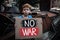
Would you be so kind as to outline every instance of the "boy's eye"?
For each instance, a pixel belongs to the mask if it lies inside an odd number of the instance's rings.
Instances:
[[[28,9],[23,9],[26,10],[30,10]]]

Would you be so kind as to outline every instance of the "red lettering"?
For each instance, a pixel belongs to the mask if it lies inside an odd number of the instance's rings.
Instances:
[[[20,36],[37,36],[39,32],[39,28],[20,28],[19,32]]]

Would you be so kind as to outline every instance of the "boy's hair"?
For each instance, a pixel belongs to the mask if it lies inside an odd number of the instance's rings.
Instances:
[[[23,5],[22,8],[26,8],[24,7],[29,8],[31,9],[32,6],[29,4],[27,3]]]

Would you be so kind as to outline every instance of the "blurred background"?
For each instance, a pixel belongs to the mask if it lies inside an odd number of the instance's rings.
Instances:
[[[49,30],[45,31],[46,30],[48,26],[50,27],[50,26],[55,28],[55,27],[58,27],[57,29],[60,28],[57,26],[59,24],[60,25],[60,0],[0,0],[0,25],[1,25],[0,31],[1,33],[0,33],[0,39],[5,39],[6,38],[8,40],[9,39],[8,36],[4,34],[4,33],[8,34],[11,39],[13,38],[13,40],[14,40],[14,38],[15,36],[14,36],[14,23],[15,23],[15,20],[14,17],[16,17],[18,16],[21,15],[21,9],[23,4],[24,5],[25,3],[29,3],[30,5],[32,5],[31,10],[32,11],[32,14],[31,14],[33,17],[36,17],[36,18],[41,17],[43,19],[42,21],[43,21],[44,25],[43,25],[45,29],[44,29],[44,33],[47,32],[46,34],[44,34],[45,36],[48,35],[48,32],[47,31]],[[52,34],[53,36],[55,35],[53,35],[54,33],[51,32],[51,34],[49,35],[50,37],[52,36],[50,36]],[[57,38],[56,40],[58,39],[57,34],[56,37],[53,38],[55,40],[55,38]],[[1,29],[5,29],[6,28],[5,32],[4,30],[1,31]],[[52,22],[50,23],[50,17]],[[60,38],[59,33],[57,33]],[[57,20],[57,22],[55,22]],[[52,24],[54,24],[54,26]],[[11,32],[13,30],[13,32]],[[9,34],[11,34],[10,36]],[[8,25],[5,24],[8,24]],[[4,26],[7,26],[7,27]],[[11,29],[8,28],[11,28]],[[10,30],[10,31],[7,31]],[[46,14],[48,14],[46,15]],[[48,15],[48,17],[47,16]],[[47,21],[47,20],[49,20]],[[10,23],[10,22],[12,22]],[[3,24],[3,23],[5,23]],[[46,23],[48,23],[46,24]],[[57,23],[55,24],[55,23]],[[8,25],[10,25],[8,26]],[[1,35],[1,34],[3,34]],[[8,22],[7,21],[8,21]],[[51,24],[51,25],[50,25]],[[2,27],[3,26],[3,27]],[[8,29],[8,30],[7,30]],[[60,32],[60,31],[59,31]],[[9,32],[10,32],[10,33]],[[13,36],[12,36],[13,35]],[[11,37],[12,36],[12,37]],[[52,38],[51,39],[52,39]]]

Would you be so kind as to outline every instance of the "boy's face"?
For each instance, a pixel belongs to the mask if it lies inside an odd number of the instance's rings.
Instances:
[[[28,15],[30,12],[31,14],[31,12],[30,8],[25,7],[24,9],[23,7],[22,13],[24,13],[24,15]]]

